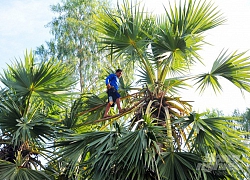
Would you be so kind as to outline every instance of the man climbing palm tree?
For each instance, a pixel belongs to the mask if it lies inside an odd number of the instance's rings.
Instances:
[[[106,82],[108,97],[108,102],[105,110],[104,117],[109,117],[108,114],[110,107],[114,107],[115,103],[116,103],[119,110],[119,113],[122,113],[123,111],[120,104],[120,97],[121,97],[119,93],[118,92],[119,87],[120,83],[119,84],[119,79],[122,75],[122,71],[121,69],[117,69],[116,72],[117,73],[111,74],[106,78]],[[111,99],[109,98],[112,97]]]

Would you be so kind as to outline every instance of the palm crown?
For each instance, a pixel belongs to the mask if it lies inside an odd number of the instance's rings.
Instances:
[[[201,92],[211,85],[216,93],[222,89],[219,81],[219,77],[225,78],[242,90],[249,91],[249,57],[245,56],[246,52],[240,53],[235,52],[230,54],[223,50],[214,63],[212,69],[209,73],[194,75],[188,71],[191,67],[202,60],[198,53],[204,42],[204,32],[223,24],[225,20],[213,4],[201,1],[187,1],[183,4],[174,5],[168,12],[167,8],[164,16],[156,17],[146,14],[140,6],[124,1],[123,5],[118,7],[116,12],[109,11],[96,17],[97,23],[94,28],[103,34],[101,41],[102,48],[109,50],[117,61],[123,59],[135,62],[140,73],[138,82],[145,86],[133,94],[128,94],[128,85],[126,85],[126,79],[122,79],[124,105],[129,104],[125,113],[102,119],[103,108],[105,104],[104,94],[97,95],[83,95],[81,101],[84,105],[76,106],[82,112],[77,116],[79,125],[95,124],[100,131],[83,133],[58,143],[58,146],[69,147],[62,151],[69,157],[72,168],[78,163],[82,164],[78,157],[86,158],[89,151],[90,158],[81,165],[87,169],[81,174],[94,179],[196,179],[233,178],[244,177],[249,160],[247,144],[237,138],[242,134],[232,129],[231,118],[209,118],[201,114],[192,112],[192,107],[188,101],[183,101],[176,93],[182,88],[191,86],[186,83],[192,80]],[[231,164],[220,171],[216,168],[206,171],[204,165],[210,161],[209,154],[219,158],[221,162]],[[70,155],[70,151],[75,148],[79,148],[74,155]],[[241,158],[229,158],[229,156],[238,157],[244,154]],[[84,151],[79,150],[84,147]]]
[[[75,82],[71,75],[72,73],[72,69],[68,68],[63,64],[52,59],[41,63],[35,63],[35,59],[32,53],[25,52],[25,63],[16,61],[9,69],[4,71],[4,74],[1,78],[1,82],[5,84],[5,88],[1,92],[0,116],[1,140],[4,140],[3,146],[0,154],[0,158],[9,162],[0,161],[0,172],[3,179],[50,179],[49,176],[39,171],[37,171],[39,166],[44,168],[42,162],[37,158],[46,155],[46,143],[53,140],[59,134],[55,133],[60,129],[58,116],[55,114],[60,114],[60,109],[65,106],[66,103],[69,103],[69,93],[70,88]]]

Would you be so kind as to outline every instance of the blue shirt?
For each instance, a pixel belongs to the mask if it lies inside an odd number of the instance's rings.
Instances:
[[[117,74],[110,74],[106,79],[106,85],[109,84],[115,88],[117,91],[119,88],[119,84],[120,86],[119,78],[115,75]]]

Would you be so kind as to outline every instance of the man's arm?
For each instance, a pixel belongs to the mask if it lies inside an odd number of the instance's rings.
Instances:
[[[111,75],[107,76],[106,81],[106,85],[109,90],[111,87],[110,83],[112,78],[113,78],[113,74],[109,74]]]

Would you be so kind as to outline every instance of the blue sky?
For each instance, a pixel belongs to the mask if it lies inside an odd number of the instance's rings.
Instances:
[[[19,59],[19,58],[23,59],[24,53],[26,49],[33,50],[51,38],[49,31],[49,28],[45,28],[45,25],[50,22],[55,15],[50,10],[50,5],[60,2],[60,0],[0,0],[0,72],[6,67],[6,63],[10,64],[15,58]],[[209,31],[207,34],[206,40],[214,46],[205,46],[201,54],[207,66],[210,67],[212,62],[214,61],[222,49],[229,49],[229,53],[239,49],[239,52],[250,50],[250,26],[249,22],[250,14],[250,0],[214,0],[213,2],[215,3],[227,19],[226,24]],[[231,112],[238,107],[242,112],[248,107],[250,107],[250,95],[245,93],[246,97],[245,100],[240,93],[240,91],[226,83],[225,82],[226,87],[221,95],[216,96],[210,91],[206,92],[202,97],[193,96],[194,92],[192,91],[185,92],[188,98],[184,100],[195,100],[194,106],[198,112],[208,108],[217,108],[222,110],[227,113]],[[162,2],[167,5],[169,0],[144,0],[146,8],[156,13],[163,12]],[[204,67],[199,68],[204,72],[209,71]],[[169,2],[174,2],[173,0]]]
[[[59,2],[59,0],[1,0],[0,3],[0,66],[1,69],[6,67],[6,63],[11,64],[10,61],[16,59],[23,58],[25,50],[35,49],[38,46],[44,43],[45,41],[50,39],[49,29],[44,26],[51,21],[54,14],[50,10],[50,4]]]

